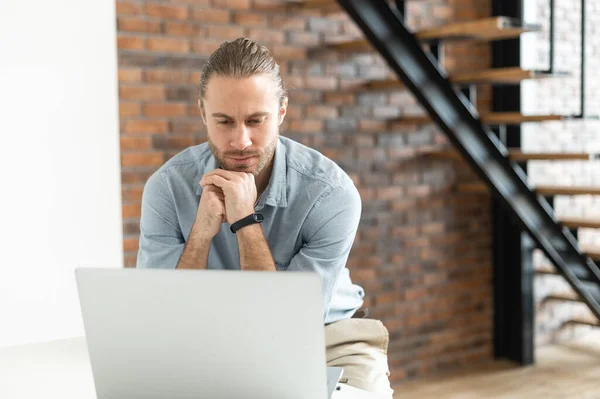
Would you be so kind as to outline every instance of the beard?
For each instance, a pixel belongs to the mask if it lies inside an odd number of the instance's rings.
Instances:
[[[277,144],[278,138],[278,134],[267,146],[265,149],[257,151],[220,151],[208,137],[208,144],[210,149],[218,164],[222,169],[230,171],[251,173],[256,177],[269,163],[273,158]],[[244,158],[251,157],[248,163],[234,163],[229,157]]]

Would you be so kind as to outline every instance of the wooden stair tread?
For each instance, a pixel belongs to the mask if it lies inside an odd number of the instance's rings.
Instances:
[[[547,196],[562,195],[600,195],[600,187],[585,187],[581,186],[577,187],[557,186],[536,186],[536,192],[541,195]]]
[[[598,156],[596,154],[582,153],[543,153],[523,152],[519,150],[509,150],[509,160],[514,161],[549,160],[587,160],[594,159]],[[426,156],[437,159],[458,160],[463,160],[462,155],[456,150],[448,149],[446,150],[442,150],[424,153]],[[546,193],[550,190],[546,187]],[[600,190],[600,189],[593,189],[596,190]]]
[[[551,300],[567,301],[574,302],[582,302],[583,300],[580,296],[573,292],[563,292],[559,293],[555,293],[548,295],[543,299],[544,301]]]
[[[492,113],[482,114],[480,117],[481,121],[487,124],[519,124],[529,122],[558,121],[565,119],[567,117],[560,115],[524,115],[519,112],[490,112]]]
[[[537,70],[528,70],[517,67],[511,67],[507,68],[495,68],[477,71],[461,72],[456,72],[450,73],[449,78],[450,82],[455,84],[500,83],[517,83],[523,80],[530,79],[538,79],[545,78],[570,76],[566,73],[558,73],[550,74]],[[386,80],[377,80],[368,82],[358,87],[358,89],[365,90],[392,90],[405,88],[404,83],[396,79],[390,79]]]
[[[518,36],[524,33],[540,30],[538,25],[523,25],[517,19],[503,16],[497,16],[476,20],[450,23],[442,26],[423,29],[416,32],[415,35],[418,40],[458,39],[496,40],[520,37]]]
[[[461,183],[456,186],[456,191],[463,193],[484,193],[486,194],[490,192],[490,190],[488,186],[484,183]]]
[[[582,249],[586,255],[595,261],[600,262],[600,247],[586,247]]]
[[[585,195],[600,195],[600,187],[587,187],[549,186],[541,185],[535,187],[535,191],[540,195],[547,196],[553,196],[562,195],[566,196]],[[486,193],[490,191],[488,187],[485,183],[481,183],[462,183],[457,186],[457,191],[465,193]]]
[[[563,323],[563,326],[572,325],[586,325],[594,327],[600,327],[600,320],[593,318],[574,318]]]
[[[568,153],[544,152],[523,152],[519,150],[510,150],[510,159],[514,161],[542,160],[591,160],[597,158],[597,154],[583,153],[574,153],[576,152]]]
[[[442,39],[464,39],[487,40],[498,40],[518,37],[523,33],[537,31],[541,28],[537,25],[522,25],[517,19],[503,16],[497,16],[476,20],[451,23],[436,27],[423,29],[414,33],[417,40],[428,41]],[[342,52],[359,52],[370,51],[372,47],[367,39],[358,39],[353,41],[331,44],[327,47]]]
[[[569,74],[562,72],[550,74],[540,70],[530,70],[519,67],[510,67],[506,68],[495,68],[477,71],[455,72],[450,74],[450,81],[453,83],[517,83],[524,80],[531,79],[538,79],[554,77],[562,77],[569,76]]]
[[[358,39],[354,40],[337,43],[332,43],[325,46],[330,49],[335,50],[339,52],[349,53],[356,52],[364,52],[371,51],[372,47],[370,43],[367,39]]]
[[[557,269],[549,265],[540,265],[535,268],[535,272],[536,274],[545,275],[560,275],[560,274]]]
[[[519,112],[490,112],[479,116],[483,124],[496,125],[517,125],[522,123],[533,122],[554,121],[558,121],[567,119],[567,116],[559,115],[524,115]],[[433,123],[432,119],[428,116],[405,117],[398,118],[390,121],[393,125],[422,124]]]
[[[560,218],[560,222],[567,227],[571,229],[584,228],[596,228],[600,229],[600,219],[581,218],[573,217],[564,217]]]

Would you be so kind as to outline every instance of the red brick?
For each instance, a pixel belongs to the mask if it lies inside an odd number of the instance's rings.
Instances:
[[[303,107],[293,104],[289,104],[287,108],[287,118],[300,118],[302,114],[303,110]]]
[[[338,84],[337,78],[333,77],[328,77],[324,76],[322,77],[312,76],[308,76],[305,81],[306,87],[310,89],[325,90],[332,90],[336,88]]]
[[[134,254],[125,254],[124,257],[124,267],[127,268],[134,268],[136,265],[137,258],[137,254],[133,253]]]
[[[150,3],[146,5],[146,14],[153,17],[157,17],[167,19],[188,19],[188,7],[184,6],[178,6],[168,5],[160,3]]]
[[[272,50],[273,54],[276,59],[283,60],[301,60],[306,58],[306,48],[277,45],[275,45]]]
[[[204,125],[201,120],[176,120],[171,123],[170,133],[195,133],[202,129]]]
[[[284,32],[276,31],[270,29],[254,28],[249,28],[247,37],[260,43],[264,45],[271,44],[280,44],[285,43],[285,36]]]
[[[121,175],[122,185],[135,184],[145,184],[152,174],[154,172],[151,170],[141,170],[137,169],[135,170],[127,169],[123,169]]]
[[[172,149],[184,149],[186,148],[194,145],[194,138],[190,136],[171,136],[167,138],[168,147]]]
[[[135,134],[146,133],[150,134],[165,133],[168,131],[168,122],[161,120],[130,120],[125,123],[125,133]]]
[[[123,201],[128,202],[138,202],[142,200],[144,186],[143,185],[133,186],[130,185],[126,187],[123,187],[122,192]]]
[[[352,93],[341,93],[329,92],[324,94],[324,98],[325,102],[329,104],[344,105],[350,105],[355,103],[355,95]]]
[[[376,198],[384,200],[393,200],[398,199],[403,197],[405,193],[405,188],[401,186],[393,186],[391,187],[384,187],[376,189]]]
[[[321,37],[319,33],[309,32],[289,32],[288,36],[289,38],[289,43],[295,45],[300,45],[308,47],[314,47],[318,46],[321,42]]]
[[[319,120],[309,120],[303,119],[305,120],[293,120],[289,122],[289,130],[302,133],[319,133],[323,131],[323,121]]]
[[[162,165],[163,161],[163,156],[162,152],[149,152],[145,153],[140,153],[124,154],[121,156],[121,160],[123,167],[134,166],[158,166]]]
[[[150,137],[128,137],[120,136],[120,148],[123,152],[123,150],[138,150],[136,151],[150,149],[152,148],[152,141]]]
[[[213,0],[213,4],[214,6],[219,8],[236,9],[249,9],[251,4],[250,0]]]
[[[124,245],[123,247],[125,252],[137,251],[139,248],[139,239],[135,238],[130,238],[128,239],[124,239]],[[123,210],[123,214],[125,215],[125,210]]]
[[[263,27],[267,25],[267,16],[263,14],[258,13],[246,12],[236,12],[233,19],[236,24],[241,25],[255,27]]]
[[[199,107],[196,102],[195,104],[189,105],[188,106],[188,115],[191,117],[201,117],[201,112]]]
[[[140,104],[136,103],[132,103],[120,102],[119,107],[119,115],[122,117],[138,116],[140,113],[141,109]]]
[[[122,215],[124,219],[133,218],[139,218],[141,215],[141,204],[139,203],[137,204],[124,204],[122,207]]]
[[[117,42],[117,46],[119,49],[132,50],[144,50],[145,46],[146,39],[142,37],[136,36],[132,36],[118,35]]]
[[[117,15],[132,14],[141,14],[143,13],[143,9],[142,4],[123,1],[117,1],[116,4],[116,9]]]
[[[142,32],[155,33],[160,33],[161,29],[161,23],[156,21],[150,21],[143,19],[131,17],[120,17],[117,19],[118,23],[118,29],[122,31]]]
[[[336,119],[339,115],[337,108],[332,106],[313,105],[307,107],[306,114],[308,118],[325,119]]]
[[[143,72],[143,80],[147,82],[154,83],[186,83],[188,79],[189,72],[182,70],[154,69],[150,69]]]
[[[118,80],[121,82],[137,82],[141,81],[142,75],[142,71],[141,69],[133,68],[120,68],[118,71]]]
[[[274,15],[272,19],[271,24],[274,29],[280,30],[303,31],[306,29],[306,19],[302,17],[292,17],[287,15],[283,16],[279,15]]]
[[[226,23],[230,22],[231,18],[231,12],[228,10],[223,10],[208,8],[194,8],[192,14],[192,18],[199,21],[213,23]]]
[[[128,86],[119,88],[119,94],[121,99],[155,100],[164,99],[165,95],[164,87],[161,85],[148,85],[144,86]]]
[[[147,46],[148,50],[153,51],[165,52],[176,53],[185,53],[190,51],[190,41],[186,39],[162,38],[149,38],[147,42]]]
[[[196,72],[190,72],[190,73],[188,81],[190,83],[198,85],[200,82],[202,74],[203,73],[198,71]]]
[[[197,53],[205,55],[209,55],[219,48],[221,44],[221,42],[210,42],[206,40],[197,40],[193,42],[192,47],[193,51]]]
[[[165,22],[164,27],[166,35],[185,36],[205,36],[204,32],[206,29],[202,27],[197,24],[189,22]]]
[[[212,0],[177,0],[178,3],[188,3],[192,5],[192,6],[207,7],[211,7],[212,5]]]
[[[236,39],[240,37],[243,37],[245,32],[244,28],[240,27],[230,26],[208,26],[208,37],[211,39],[226,39],[231,40]]]
[[[387,122],[383,121],[372,120],[368,120],[360,119],[359,122],[359,130],[362,132],[375,133],[379,133],[388,130],[388,126]]]
[[[187,104],[169,103],[156,103],[154,104],[145,104],[143,107],[143,114],[148,117],[172,117],[185,116],[187,113]]]

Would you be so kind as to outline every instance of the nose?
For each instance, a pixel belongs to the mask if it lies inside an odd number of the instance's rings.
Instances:
[[[252,142],[250,138],[250,130],[245,124],[241,124],[241,126],[235,129],[233,138],[230,143],[230,146],[235,149],[241,151],[251,146]]]

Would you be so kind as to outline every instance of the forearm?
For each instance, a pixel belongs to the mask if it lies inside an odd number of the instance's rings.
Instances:
[[[192,229],[180,258],[176,267],[178,269],[207,269],[208,256],[212,239],[203,236]]]
[[[254,224],[243,228],[237,231],[238,245],[239,247],[241,270],[252,270],[275,271],[275,264],[267,241],[264,235],[262,228],[259,224]]]

